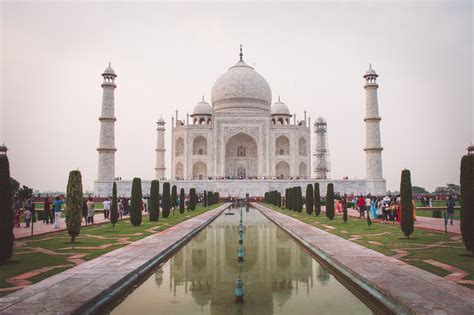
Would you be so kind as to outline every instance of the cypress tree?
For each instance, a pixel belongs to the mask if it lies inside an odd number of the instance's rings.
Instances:
[[[13,245],[14,241],[13,226],[12,199],[12,192],[8,157],[5,155],[0,155],[0,263],[4,263],[12,257],[13,253]]]
[[[177,202],[177,189],[176,185],[173,185],[171,191],[171,206],[174,210],[176,208]]]
[[[116,182],[114,182],[113,185],[112,193],[112,197],[110,211],[110,222],[111,222],[113,226],[113,231],[118,220],[118,214],[117,195],[117,191]]]
[[[184,205],[185,197],[185,193],[184,188],[181,188],[180,191],[179,207],[179,211],[181,214],[184,213],[185,209]]]
[[[190,191],[189,196],[189,200],[190,210],[193,211],[195,210],[196,206],[196,198],[197,200],[196,192],[195,188],[191,188]]]
[[[169,216],[171,207],[170,198],[170,183],[166,182],[164,183],[163,183],[162,210],[163,214],[163,218],[167,218]]]
[[[300,186],[298,186],[296,187],[297,195],[297,211],[301,213],[303,208],[303,202],[302,195],[302,191]]]
[[[343,199],[343,219],[344,223],[346,223],[348,219],[347,204],[345,199]]]
[[[409,238],[412,233],[413,233],[414,229],[413,208],[412,199],[412,191],[411,178],[410,171],[405,169],[401,174],[400,194],[401,220],[401,229],[406,237]]]
[[[313,212],[313,204],[314,206],[313,197],[313,186],[312,184],[308,184],[306,190],[306,212],[311,215]]]
[[[461,190],[461,233],[466,250],[471,251],[474,257],[474,155],[464,155],[461,161],[461,174],[460,178]]]
[[[335,213],[334,212],[334,190],[332,182],[327,185],[326,204],[326,216],[331,220],[335,219],[334,218]]]
[[[290,210],[293,210],[293,203],[292,188],[289,188],[288,191],[288,202],[287,200],[288,207],[286,207]]]
[[[150,221],[154,222],[159,221],[159,214],[160,210],[159,206],[160,202],[159,189],[159,181],[157,180],[152,180],[150,190],[150,195],[148,207],[149,211],[149,217]]]
[[[142,220],[142,194],[141,179],[139,178],[134,178],[132,182],[131,202],[130,209],[130,222],[131,222],[133,226],[138,226],[141,224]]]
[[[320,190],[319,183],[315,183],[314,186],[314,203],[315,213],[318,217],[320,215],[321,211],[321,205]]]
[[[208,200],[207,196],[207,192],[208,191],[204,190],[203,201],[203,206],[206,207],[208,206],[208,202],[207,198]]]
[[[282,208],[282,199],[281,194],[280,192],[276,193],[278,194],[278,207]]]
[[[288,188],[286,188],[285,191],[285,201],[284,205],[285,203],[285,208],[288,209]]]
[[[82,184],[82,180],[80,171],[74,170],[69,173],[69,176],[67,188],[67,194],[65,214],[66,214],[66,224],[68,233],[71,237],[70,242],[75,244],[75,238],[79,235],[81,226],[82,216],[83,195]]]

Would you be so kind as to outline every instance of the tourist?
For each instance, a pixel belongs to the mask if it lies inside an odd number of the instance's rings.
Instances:
[[[55,199],[53,209],[55,216],[55,228],[60,228],[61,209],[63,202],[58,195]]]
[[[372,219],[376,219],[377,217],[377,210],[376,203],[376,199],[375,197],[370,199],[370,210],[372,218]]]
[[[365,217],[364,212],[364,203],[365,205],[364,199],[361,194],[357,200],[357,210],[358,210],[360,214],[360,218],[361,218]]]
[[[143,198],[142,200],[144,211],[145,212],[149,211],[148,210],[148,198]]]
[[[87,226],[88,210],[87,203],[88,199],[87,198],[83,198],[82,213],[82,219],[83,217],[86,224]]]
[[[376,214],[377,218],[382,218],[383,216],[383,212],[382,207],[383,203],[381,198],[379,198],[377,199],[376,210]]]
[[[336,200],[336,206],[335,206],[337,213],[341,213],[343,212],[342,208],[342,204],[341,200],[337,199]]]
[[[50,199],[48,196],[44,199],[43,210],[43,223],[49,224],[49,219],[51,215],[51,208],[50,210],[51,203]]]
[[[414,201],[415,200],[412,200],[412,204],[413,216],[413,220],[416,221],[416,205]]]
[[[89,196],[89,200],[87,202],[88,215],[87,220],[88,223],[93,224],[94,222],[95,207],[94,203],[91,196],[90,198]]]
[[[124,207],[123,200],[120,199],[117,205],[118,214],[120,219],[122,219],[124,212]]]
[[[428,204],[429,202],[429,207],[433,207],[432,200],[433,202],[431,195],[429,198]]]
[[[450,218],[450,225],[453,225],[454,216],[454,212],[455,202],[452,197],[453,196],[449,196],[448,200],[447,201],[447,217],[448,221]]]
[[[19,210],[15,210],[14,215],[14,226],[19,228],[20,226],[20,210],[18,209]]]
[[[14,215],[14,220],[16,217],[17,212],[18,214],[18,223],[17,225],[15,220],[15,227],[20,227],[20,210],[21,206],[19,200],[17,199],[16,198],[13,204],[12,208]]]
[[[110,209],[111,203],[108,198],[106,198],[103,203],[104,218],[105,220],[109,219]]]
[[[26,225],[25,228],[29,228],[30,224],[31,215],[31,211],[30,208],[25,208],[25,214],[24,212],[25,217],[25,221]]]

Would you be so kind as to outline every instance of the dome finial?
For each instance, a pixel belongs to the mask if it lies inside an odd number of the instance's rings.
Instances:
[[[111,67],[111,62],[109,60],[109,67]]]
[[[278,97],[278,102],[280,102],[280,94]]]
[[[202,95],[202,100],[204,103],[205,98],[204,100],[204,95]]]
[[[243,55],[242,48],[242,44],[240,44],[240,52],[239,57],[240,55],[240,61],[243,61]]]

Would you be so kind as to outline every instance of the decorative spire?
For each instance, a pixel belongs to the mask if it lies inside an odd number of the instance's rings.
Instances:
[[[278,102],[280,102],[280,94],[278,97]]]
[[[109,69],[111,66],[111,62],[109,60]]]
[[[204,102],[205,101],[204,96],[203,94],[202,96],[202,101]]]
[[[240,61],[243,61],[243,55],[242,48],[242,44],[240,44],[240,52],[239,57],[240,55]]]

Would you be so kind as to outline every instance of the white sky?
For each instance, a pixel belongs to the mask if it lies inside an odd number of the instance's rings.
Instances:
[[[239,43],[244,45],[244,60],[265,77],[271,86],[274,102],[279,95],[300,120],[306,108],[313,121],[319,114],[327,118],[332,170],[332,178],[363,178],[365,174],[364,137],[365,96],[362,77],[370,61],[378,74],[384,173],[388,190],[398,190],[401,169],[408,168],[412,173],[412,183],[433,190],[436,186],[459,182],[459,164],[469,142],[474,139],[473,82],[473,5],[471,1],[432,2],[266,3],[201,4],[143,3],[20,3],[16,1],[1,3],[1,82],[0,141],[4,140],[10,150],[11,175],[22,183],[39,190],[65,190],[69,171],[78,168],[82,171],[84,188],[92,191],[97,169],[102,72],[110,60],[118,76],[116,94],[116,175],[128,180],[136,176],[151,180],[154,176],[156,121],[161,114],[167,120],[167,166],[170,171],[170,125],[175,109],[179,109],[181,119],[200,100],[202,93],[208,101],[212,86],[216,79],[238,60]]]

